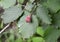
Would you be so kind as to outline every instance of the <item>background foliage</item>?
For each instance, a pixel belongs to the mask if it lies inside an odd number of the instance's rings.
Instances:
[[[0,42],[60,42],[59,39],[60,41],[59,37],[60,39],[60,0],[0,0]],[[28,18],[26,17],[30,16],[30,21],[27,22],[26,18]],[[5,28],[9,23],[10,25],[2,32],[1,32],[4,28],[4,26]]]

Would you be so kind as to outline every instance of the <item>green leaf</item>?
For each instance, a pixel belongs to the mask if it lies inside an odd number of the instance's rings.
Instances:
[[[58,14],[54,14],[54,24],[56,27],[60,27],[60,12],[56,13]]]
[[[0,7],[1,5],[4,9],[7,8],[8,8],[14,5],[15,5],[16,1],[17,0],[1,0],[0,3]]]
[[[56,12],[60,9],[60,0],[47,0],[47,4],[48,8],[52,9],[51,10],[51,11]]]
[[[22,42],[24,41],[20,38],[18,38],[14,41],[17,42]]]
[[[32,3],[36,0],[28,0]]]
[[[37,15],[39,18],[40,20],[41,18],[42,22],[46,23],[47,24],[51,24],[51,20],[48,14],[48,10],[44,7],[41,5],[40,4],[36,11]]]
[[[25,8],[27,11],[31,11],[34,5],[35,4],[27,3],[25,7]]]
[[[51,29],[53,30],[50,29],[49,35],[48,33],[45,37],[45,41],[48,42],[57,42],[57,40],[60,35],[60,30],[59,30],[55,28]]]
[[[44,32],[42,27],[38,27],[37,30],[37,34],[38,34],[42,36],[44,36]]]
[[[33,37],[32,40],[32,42],[45,42],[45,40],[41,37]]]
[[[20,16],[21,16],[22,12],[23,12],[21,8],[21,7],[14,6],[12,7],[11,7],[5,10],[5,11],[1,17],[2,18],[4,23],[6,24],[7,23],[13,22],[15,20]]]
[[[3,27],[3,21],[0,21],[0,29],[4,28]]]
[[[14,31],[12,29],[7,32],[10,33],[10,35],[11,36],[7,37],[7,33],[6,32],[6,36],[7,40],[6,38],[5,42],[14,42]]]
[[[12,42],[14,42],[14,35],[10,35],[10,36],[7,40],[7,41]]]
[[[28,38],[33,35],[36,31],[37,25],[38,27],[38,22],[36,16],[33,15],[32,17],[32,21],[34,22],[30,23],[27,23],[25,20],[25,19],[27,15],[24,15],[20,20],[18,23],[19,31],[23,38]]]
[[[31,42],[31,38],[30,37],[27,41],[27,42]]]
[[[44,37],[45,37],[51,33],[54,29],[54,27],[49,25],[50,26],[45,27],[44,33]],[[56,29],[56,28],[55,27],[55,29]]]
[[[18,2],[22,4],[24,1],[25,0],[18,0]]]
[[[0,38],[0,42],[3,42],[1,40]]]

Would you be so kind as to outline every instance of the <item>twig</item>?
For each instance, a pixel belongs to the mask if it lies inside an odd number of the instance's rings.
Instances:
[[[5,30],[11,25],[9,24],[3,28],[0,32],[0,35],[3,31],[4,33],[4,29]]]

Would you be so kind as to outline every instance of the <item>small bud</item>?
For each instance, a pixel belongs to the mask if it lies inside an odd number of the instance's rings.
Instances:
[[[25,18],[26,22],[30,23],[31,21],[31,16],[29,15]]]

